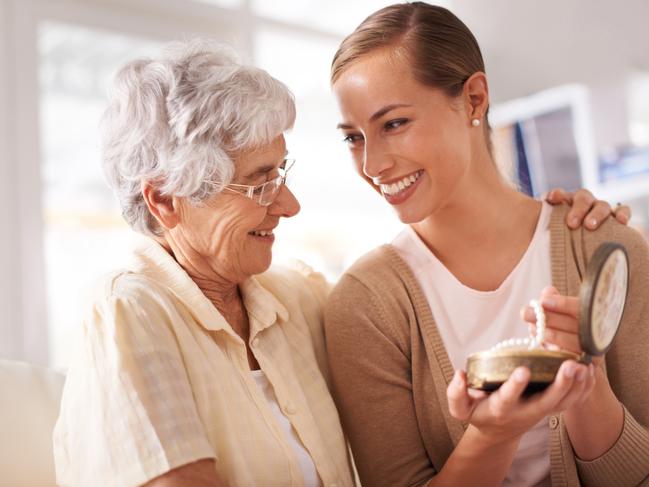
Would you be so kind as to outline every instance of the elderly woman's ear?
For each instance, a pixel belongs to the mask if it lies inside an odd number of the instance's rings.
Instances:
[[[141,185],[141,190],[143,198],[149,211],[157,221],[161,227],[168,230],[174,228],[179,222],[180,218],[180,214],[176,198],[164,195],[148,181],[143,181]]]

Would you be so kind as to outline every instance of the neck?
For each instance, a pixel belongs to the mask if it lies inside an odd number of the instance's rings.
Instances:
[[[213,270],[201,256],[191,251],[185,251],[183,246],[175,245],[174,239],[162,237],[155,238],[174,258],[196,284],[203,293],[236,331],[237,325],[241,320],[241,316],[244,312],[243,302],[239,287],[239,282],[221,275]]]
[[[483,170],[467,174],[460,182],[451,197],[425,219],[411,226],[423,241],[442,263],[462,282],[476,289],[487,290],[496,289],[521,258],[533,237],[541,206],[539,202],[513,189],[501,178],[492,162],[488,161],[488,166],[483,165]]]

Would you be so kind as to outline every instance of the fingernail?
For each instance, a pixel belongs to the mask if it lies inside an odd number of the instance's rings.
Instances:
[[[575,376],[576,381],[580,382],[584,380],[585,378],[586,371],[582,368],[579,368],[576,373]]]
[[[596,226],[597,224],[597,220],[594,218],[592,218],[588,220],[588,226],[592,228]]]
[[[543,306],[547,308],[555,308],[557,304],[557,300],[555,298],[551,297],[546,297],[548,298],[543,298],[542,303]]]
[[[525,370],[519,368],[514,371],[514,380],[517,382],[522,383],[526,381],[527,379],[527,374]]]
[[[575,227],[578,226],[579,222],[579,219],[576,217],[575,217],[571,219],[571,226]]]
[[[565,367],[563,372],[565,377],[570,378],[572,378],[575,372],[574,367],[570,365],[569,365]]]

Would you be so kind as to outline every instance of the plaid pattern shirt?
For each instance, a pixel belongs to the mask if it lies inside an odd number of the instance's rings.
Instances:
[[[155,241],[144,238],[136,247],[132,266],[111,276],[97,292],[83,328],[83,339],[68,372],[59,418],[53,435],[58,484],[66,486],[138,486],[172,469],[200,459],[213,458],[220,476],[230,486],[302,486],[303,480],[295,454],[250,372],[244,343],[176,261]],[[241,287],[251,326],[250,346],[261,367],[271,383],[280,406],[314,462],[323,486],[349,486],[355,484],[347,448],[336,409],[328,391],[321,310],[329,288],[323,278],[304,266],[301,270],[275,269],[248,280]]]

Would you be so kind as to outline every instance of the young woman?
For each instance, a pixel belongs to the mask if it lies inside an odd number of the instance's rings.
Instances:
[[[570,229],[566,224],[566,208],[537,201],[516,191],[500,175],[489,144],[488,85],[480,49],[469,29],[447,9],[418,2],[390,6],[371,15],[341,44],[332,64],[332,84],[342,115],[340,127],[361,175],[379,192],[407,226],[390,244],[370,252],[347,271],[332,293],[327,307],[325,329],[335,397],[364,486],[446,485],[638,485],[649,477],[649,360],[646,355],[649,345],[649,249],[640,234],[610,219],[594,232]],[[517,369],[499,391],[487,396],[468,389],[463,368],[468,354],[490,347],[502,339],[529,334],[519,312],[531,298],[541,296],[548,318],[548,340],[561,348],[578,351],[576,298],[584,265],[600,242],[613,240],[626,245],[631,265],[629,300],[620,331],[603,364],[588,366],[566,361],[551,388],[526,400],[521,394],[530,378],[528,369]]]

